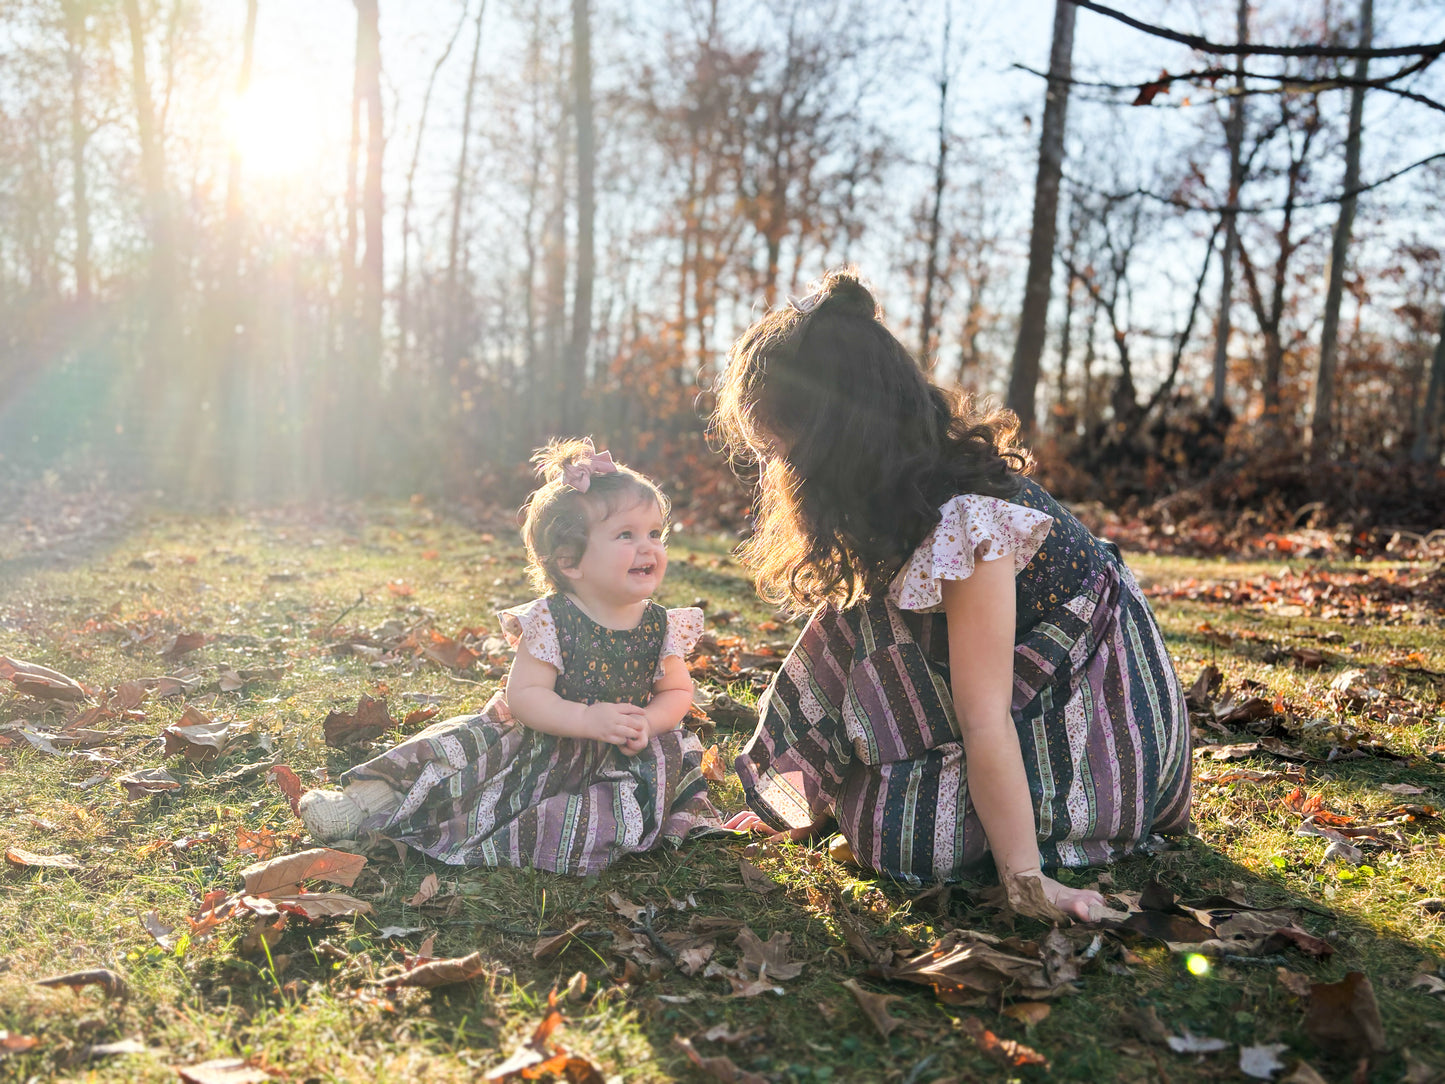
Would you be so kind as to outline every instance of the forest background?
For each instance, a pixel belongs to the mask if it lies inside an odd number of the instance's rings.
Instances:
[[[830,267],[856,261],[884,299],[890,323],[936,378],[1003,401],[1019,413],[1045,482],[1065,497],[1209,549],[1253,528],[1343,527],[1356,545],[1440,526],[1445,214],[1445,18],[1431,0],[1132,0],[1126,11],[1091,2],[592,0],[319,0],[9,0],[0,7],[0,480],[84,478],[94,488],[209,501],[425,493],[508,503],[524,491],[526,453],[551,433],[588,433],[671,488],[682,524],[737,525],[747,497],[706,444],[707,390],[738,330]]]

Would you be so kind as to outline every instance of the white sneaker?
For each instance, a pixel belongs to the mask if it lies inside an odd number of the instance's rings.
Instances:
[[[355,838],[366,815],[362,807],[343,791],[325,790],[310,790],[302,795],[298,804],[298,814],[315,841],[323,843]]]

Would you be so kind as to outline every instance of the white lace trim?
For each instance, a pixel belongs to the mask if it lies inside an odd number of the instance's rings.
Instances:
[[[564,671],[555,621],[551,614],[547,599],[543,598],[498,612],[504,634],[514,647],[519,643],[524,644],[533,657],[556,668],[559,673]]]
[[[890,585],[889,597],[900,610],[933,611],[942,607],[941,581],[947,579],[964,580],[974,573],[975,558],[989,561],[1012,555],[1015,576],[1024,568],[1038,550],[1052,527],[1053,518],[1042,512],[993,497],[967,494],[953,498],[941,507],[942,519],[932,532],[924,539]]]
[[[704,631],[704,615],[700,608],[687,607],[667,610],[667,627],[653,680],[660,679],[664,673],[664,661],[667,656],[674,655],[685,659],[695,646]]]

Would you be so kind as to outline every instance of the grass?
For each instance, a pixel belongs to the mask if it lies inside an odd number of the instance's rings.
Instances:
[[[762,895],[741,883],[742,842],[701,841],[631,859],[593,881],[526,871],[457,869],[377,850],[350,892],[373,905],[374,914],[311,924],[293,918],[269,953],[243,954],[244,919],[222,925],[213,938],[162,949],[139,922],[148,911],[182,929],[210,888],[236,889],[253,856],[237,849],[237,828],[276,831],[288,852],[308,845],[283,796],[261,777],[217,779],[245,764],[279,760],[313,786],[367,755],[324,745],[320,723],[329,711],[385,694],[396,716],[431,697],[441,718],[475,709],[498,684],[482,664],[458,676],[426,660],[380,666],[326,649],[341,631],[398,622],[455,635],[528,596],[514,533],[479,530],[415,504],[227,516],[153,515],[62,561],[0,546],[0,653],[53,667],[94,688],[190,667],[201,679],[188,695],[144,702],[141,717],[98,723],[116,733],[93,751],[112,763],[38,752],[14,730],[0,733],[0,845],[76,856],[80,869],[0,868],[0,1030],[39,1042],[0,1059],[2,1079],[175,1080],[175,1066],[239,1055],[289,1081],[470,1081],[511,1054],[545,1016],[548,991],[560,990],[566,1021],[554,1038],[620,1081],[704,1079],[673,1042],[676,1035],[773,1082],[995,1080],[1002,1070],[968,1033],[969,1017],[1048,1056],[1052,1068],[1010,1068],[1019,1079],[1192,1081],[1239,1077],[1234,1053],[1186,1057],[1140,1042],[1136,1021],[1149,1006],[1167,1026],[1247,1045],[1281,1042],[1332,1080],[1351,1076],[1356,1065],[1321,1054],[1302,1031],[1303,1009],[1276,977],[1277,960],[1221,962],[1199,977],[1161,943],[1137,941],[1125,963],[1086,968],[1078,991],[1031,1028],[995,1010],[942,1005],[927,988],[875,981],[847,945],[831,886],[881,940],[925,948],[951,927],[1037,938],[1045,927],[981,907],[972,881],[946,895],[918,896],[835,863],[821,846],[768,845],[750,859],[780,886]],[[1439,747],[1445,740],[1445,620],[1438,598],[1350,608],[1293,592],[1291,577],[1321,566],[1226,563],[1141,555],[1130,563],[1159,596],[1156,609],[1184,681],[1212,663],[1232,687],[1283,700],[1293,742],[1323,759],[1333,725],[1367,731],[1395,755],[1305,763],[1303,788],[1364,823],[1403,801],[1445,806]],[[1418,900],[1442,894],[1441,823],[1424,816],[1402,827],[1399,845],[1368,855],[1368,872],[1323,859],[1326,840],[1294,834],[1300,819],[1284,807],[1294,780],[1196,786],[1197,837],[1152,859],[1124,862],[1110,871],[1116,889],[1141,889],[1153,875],[1186,896],[1225,891],[1261,903],[1308,903],[1301,922],[1337,949],[1324,963],[1290,952],[1282,963],[1320,982],[1362,969],[1375,987],[1391,1050],[1368,1068],[1367,1080],[1400,1081],[1409,1055],[1445,1069],[1445,1006],[1408,981],[1445,958],[1445,925]],[[621,924],[606,898],[656,904],[658,931],[683,931],[693,917],[744,922],[764,938],[783,930],[804,970],[777,996],[731,997],[723,979],[625,967],[611,945]],[[786,639],[728,555],[726,539],[678,536],[662,602],[734,615],[715,630],[753,642]],[[482,953],[484,978],[433,990],[385,991],[371,980],[399,970],[402,945],[415,952],[421,936],[384,937],[387,925],[434,930],[437,957]],[[158,734],[188,706],[251,726],[243,745],[204,766],[162,755]],[[129,997],[35,986],[36,978],[103,965],[125,975]],[[127,801],[114,776],[163,764],[185,785],[178,791]],[[61,710],[11,693],[0,689],[0,725],[60,723]],[[889,995],[901,1027],[882,1039],[842,983]],[[1330,699],[1329,682],[1354,667],[1389,699],[1353,708]],[[1392,583],[1425,570],[1384,563],[1326,566],[1341,582]],[[1275,594],[1234,605],[1209,595],[1210,583],[1275,585]],[[588,923],[557,957],[534,960],[537,941],[585,919]],[[203,632],[210,642],[176,662],[159,652],[178,632]],[[432,872],[451,901],[441,910],[406,904]],[[1242,762],[1196,761],[1196,772],[1283,766],[1263,753]],[[219,691],[221,672],[268,671],[235,693]],[[748,734],[721,726],[713,737],[728,762]],[[720,808],[743,805],[732,775],[712,786]],[[1300,669],[1288,651],[1309,647],[1323,652],[1319,669]],[[145,1053],[103,1055],[94,1046],[139,1039]],[[753,1037],[729,1044],[701,1037],[716,1025]],[[730,932],[719,936],[715,959],[730,966],[737,954]],[[1405,800],[1380,788],[1402,782],[1425,790]]]

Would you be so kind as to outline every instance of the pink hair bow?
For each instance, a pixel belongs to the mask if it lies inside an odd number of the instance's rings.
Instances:
[[[578,460],[564,467],[562,474],[563,482],[582,494],[589,490],[592,474],[603,474],[616,472],[617,468],[613,461],[609,451],[597,452],[594,449],[588,457]],[[588,447],[593,448],[589,440]]]

